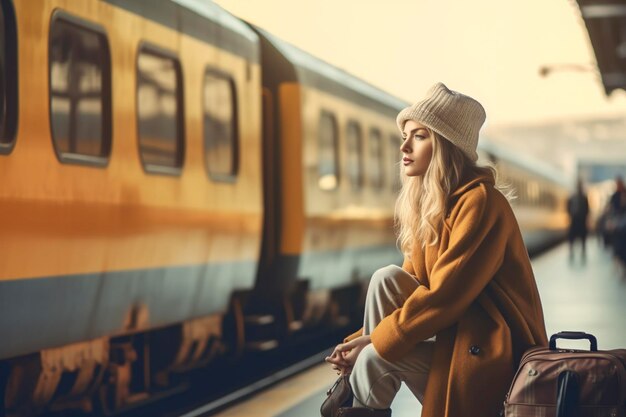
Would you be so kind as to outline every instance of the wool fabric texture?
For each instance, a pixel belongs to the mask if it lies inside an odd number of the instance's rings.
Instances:
[[[426,126],[439,134],[459,148],[473,161],[479,159],[476,151],[480,129],[486,118],[486,113],[482,105],[476,100],[464,94],[448,89],[443,83],[438,82],[429,91],[426,98],[402,110],[397,117],[397,125],[402,132],[405,121],[413,120]]]

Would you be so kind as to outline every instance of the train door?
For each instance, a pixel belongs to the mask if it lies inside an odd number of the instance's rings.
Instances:
[[[279,209],[278,192],[278,165],[276,131],[276,124],[274,106],[274,96],[269,88],[263,86],[262,99],[262,122],[263,182],[263,198],[264,202],[263,231],[261,258],[257,280],[257,287],[265,284],[261,281],[268,276],[272,265],[276,262],[278,247],[278,225],[277,218]]]

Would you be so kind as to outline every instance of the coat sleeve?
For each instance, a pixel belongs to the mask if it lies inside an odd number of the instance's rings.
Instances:
[[[440,331],[456,323],[493,277],[503,262],[508,228],[500,224],[501,213],[496,202],[488,202],[487,193],[484,187],[480,187],[461,197],[462,201],[457,202],[458,214],[454,217],[450,230],[450,237],[447,247],[434,264],[429,275],[430,287],[420,285],[403,305],[381,321],[372,333],[371,338],[377,353],[387,360],[400,358],[410,351],[416,344],[435,335]]]
[[[348,336],[344,338],[343,343],[346,343],[357,338],[358,337],[363,335],[363,328],[360,328],[360,329]]]

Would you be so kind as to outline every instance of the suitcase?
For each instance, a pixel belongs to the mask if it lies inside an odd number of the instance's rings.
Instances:
[[[534,347],[525,352],[504,403],[504,417],[626,417],[626,349],[603,351],[597,350],[597,340],[593,335],[582,332],[566,332],[551,335],[549,347]],[[569,349],[560,349],[556,347],[556,339],[588,339],[591,347],[590,351]]]

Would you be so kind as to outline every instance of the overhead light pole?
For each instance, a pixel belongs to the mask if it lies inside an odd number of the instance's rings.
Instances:
[[[539,76],[546,78],[550,73],[557,72],[591,72],[596,73],[597,69],[595,65],[589,64],[565,63],[557,64],[543,65],[539,67]]]

